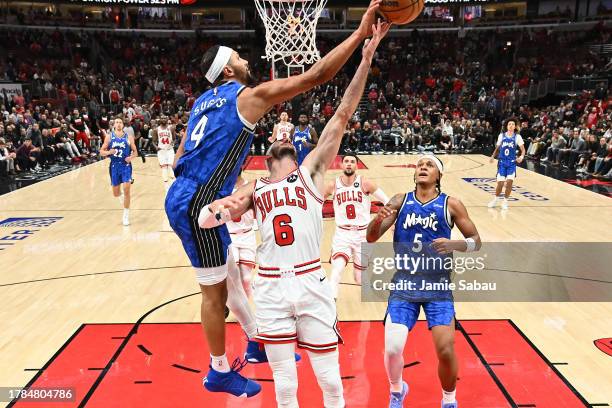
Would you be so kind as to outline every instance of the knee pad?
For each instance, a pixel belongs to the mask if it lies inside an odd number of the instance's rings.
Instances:
[[[296,365],[294,357],[293,358],[274,362],[270,361],[269,364],[273,373],[274,383],[278,408],[298,408],[297,395],[297,382],[298,382]]]
[[[227,278],[227,264],[218,267],[210,268],[194,268],[196,275],[196,279],[199,284],[205,286],[211,286],[219,283],[223,281]]]
[[[406,342],[408,334],[408,329],[405,325],[393,323],[388,315],[385,324],[385,354],[391,356],[402,355]]]

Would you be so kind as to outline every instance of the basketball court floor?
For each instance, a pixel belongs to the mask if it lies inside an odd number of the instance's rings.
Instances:
[[[1,387],[66,387],[74,389],[74,400],[60,403],[7,400],[8,406],[23,407],[275,407],[272,375],[267,365],[247,365],[242,372],[261,381],[263,389],[259,396],[246,400],[204,392],[200,381],[207,370],[208,352],[199,322],[199,290],[180,243],[168,225],[163,208],[165,190],[155,158],[135,165],[130,227],[121,226],[121,206],[110,192],[107,163],[102,161],[0,196],[0,353],[1,357],[0,382]],[[465,408],[612,406],[612,302],[457,302],[456,348],[460,359],[458,402]],[[486,242],[612,243],[612,201],[608,197],[520,168],[509,212],[486,208],[494,186],[495,165],[482,155],[441,156],[446,171],[441,183],[443,191],[462,200]],[[345,344],[339,347],[347,407],[385,407],[388,403],[388,386],[383,365],[383,319],[386,303],[361,302],[361,289],[354,284],[350,266],[345,272],[338,302],[338,315]],[[411,332],[405,352],[405,378],[412,388],[405,405],[409,407],[438,407],[440,399],[433,344],[423,321]],[[361,174],[375,180],[388,195],[412,190],[415,156],[363,156]],[[322,399],[306,355],[302,353],[298,396],[302,407],[322,407]],[[551,276],[551,282],[572,280],[594,292],[612,293],[612,267],[605,276],[591,277],[587,268],[571,277]],[[244,353],[245,337],[236,323],[228,324],[228,358]],[[539,273],[519,255],[498,271],[511,279],[525,273]],[[334,225],[333,218],[325,218],[321,260],[329,259]],[[246,178],[264,175],[261,158],[255,157],[249,160]],[[332,170],[329,179],[340,173]]]

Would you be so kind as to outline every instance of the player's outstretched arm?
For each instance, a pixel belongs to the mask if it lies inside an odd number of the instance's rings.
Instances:
[[[323,130],[316,147],[304,160],[303,165],[309,169],[315,183],[317,183],[316,177],[321,177],[332,163],[338,152],[346,126],[348,122],[354,113],[363,94],[370,67],[374,53],[381,40],[387,33],[390,27],[388,23],[379,21],[373,28],[373,35],[372,39],[366,42],[362,50],[362,60],[353,78],[345,91],[342,101],[335,113]]]
[[[471,252],[479,250],[481,246],[481,240],[479,234],[475,225],[469,216],[467,210],[461,201],[453,197],[449,197],[448,200],[449,211],[452,218],[466,240],[451,240],[444,238],[439,238],[434,240],[432,246],[439,254],[449,254],[454,251],[465,252]]]
[[[405,198],[405,194],[395,194],[384,207],[380,209],[376,216],[369,224],[367,229],[366,238],[367,242],[375,242],[394,224],[397,217],[397,214],[401,207]]]
[[[238,218],[248,211],[253,208],[253,202],[252,198],[255,190],[255,180],[241,187],[231,195],[214,201],[201,209],[198,219],[198,222],[201,228],[213,228],[221,225],[232,219]]]
[[[294,97],[332,79],[352,54],[362,41],[370,35],[370,28],[375,19],[381,0],[372,0],[367,10],[363,16],[359,28],[354,32],[350,36],[304,73],[290,78],[273,80],[261,84],[253,88],[248,88],[243,91],[238,99],[238,109],[245,118],[252,123],[256,123],[271,107]]]

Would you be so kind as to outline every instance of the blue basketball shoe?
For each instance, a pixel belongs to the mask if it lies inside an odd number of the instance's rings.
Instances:
[[[244,357],[249,363],[254,364],[269,362],[268,361],[265,349],[262,343],[253,340],[249,340],[247,344],[247,349]],[[295,358],[296,362],[301,360],[301,356],[295,352]]]
[[[403,402],[409,391],[409,388],[406,382],[402,382],[402,391],[400,392],[391,392],[390,399],[389,408],[402,408],[403,406]]]
[[[458,407],[458,403],[456,401],[454,402],[449,403],[445,403],[442,401],[441,407],[444,408],[456,408]]]
[[[249,398],[258,394],[261,390],[261,385],[254,381],[246,378],[239,374],[242,369],[248,363],[245,361],[241,361],[240,358],[237,358],[232,364],[230,371],[226,373],[215,371],[211,366],[207,375],[203,380],[203,384],[206,389],[211,392],[223,392],[231,394],[238,397],[245,397]]]

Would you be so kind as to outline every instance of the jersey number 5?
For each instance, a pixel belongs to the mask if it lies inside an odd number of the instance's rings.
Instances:
[[[191,134],[190,140],[195,142],[194,148],[197,147],[200,141],[204,135],[205,128],[208,120],[207,116],[203,115],[202,116],[201,118],[198,122],[192,131]]]
[[[291,225],[292,220],[290,216],[286,214],[281,214],[274,217],[273,222],[273,229],[274,231],[276,244],[279,246],[288,246],[294,244],[294,231]]]

